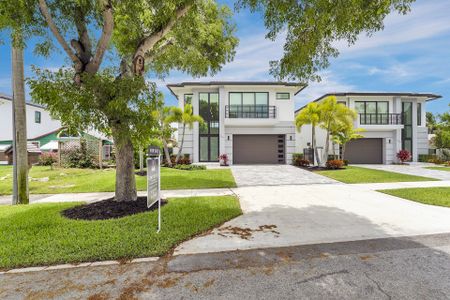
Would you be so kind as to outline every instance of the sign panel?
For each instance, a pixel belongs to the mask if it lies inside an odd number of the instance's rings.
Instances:
[[[160,195],[159,186],[160,188],[159,167],[159,157],[155,157],[157,158],[148,158],[147,161],[147,206],[149,207],[159,200]]]
[[[148,156],[153,157],[159,157],[160,153],[160,148],[156,146],[149,146],[148,149]]]

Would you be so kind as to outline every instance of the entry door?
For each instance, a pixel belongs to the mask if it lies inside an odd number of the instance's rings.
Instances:
[[[205,123],[199,126],[199,160],[202,162],[217,162],[219,159],[219,97],[218,93],[199,93],[199,110],[200,116],[204,119]]]

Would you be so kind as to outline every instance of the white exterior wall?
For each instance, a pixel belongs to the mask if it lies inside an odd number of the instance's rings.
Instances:
[[[50,116],[49,112],[42,108],[31,104],[27,104],[26,107],[27,129],[27,138],[30,139],[46,134],[52,131],[56,130],[61,127],[61,122],[58,120],[53,120]],[[12,101],[8,99],[0,97],[0,141],[7,140],[12,140]],[[35,123],[35,111],[39,111],[41,114],[41,123]]]
[[[233,160],[233,135],[238,134],[281,134],[286,135],[285,148],[286,163],[291,163],[292,159],[292,154],[296,149],[295,141],[296,137],[294,122],[294,94],[298,89],[298,87],[275,86],[265,86],[222,85],[218,86],[186,86],[182,88],[172,89],[179,100],[179,107],[184,108],[184,94],[193,94],[193,103],[194,114],[199,114],[198,93],[203,92],[212,92],[219,93],[219,154],[225,153],[229,156],[230,164]],[[276,118],[262,119],[237,119],[225,118],[225,108],[229,101],[229,92],[269,92],[269,106],[276,106]],[[199,162],[199,157],[198,124],[195,124],[194,129],[186,133],[182,153],[189,153],[194,163]],[[290,100],[276,100],[276,92],[290,92]],[[179,124],[178,137],[178,144],[181,140],[181,127]]]
[[[353,109],[355,108],[355,102],[360,101],[387,101],[389,104],[389,113],[402,113],[402,101],[413,102],[412,122],[413,120],[413,161],[418,161],[418,154],[428,154],[428,137],[426,125],[426,103],[425,98],[414,98],[394,96],[377,96],[338,96],[336,101],[346,101],[347,106]],[[402,149],[401,131],[404,125],[359,125],[359,116],[355,123],[355,128],[362,128],[367,131],[360,133],[366,138],[383,138],[383,162],[386,164],[397,162],[396,153]],[[296,135],[296,152],[303,152],[303,149],[307,147],[307,143],[311,143],[311,125],[305,125]],[[316,128],[316,139],[318,147],[325,147],[326,131],[320,128]],[[421,122],[421,126],[417,126],[417,102],[422,103]],[[330,155],[333,150],[330,144]]]

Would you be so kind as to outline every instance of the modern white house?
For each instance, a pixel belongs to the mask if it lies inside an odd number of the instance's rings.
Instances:
[[[313,102],[319,102],[329,96],[336,96],[338,102],[357,111],[358,117],[354,124],[355,128],[362,128],[366,131],[361,133],[364,138],[349,142],[346,146],[345,159],[354,164],[390,164],[397,161],[396,154],[400,150],[405,149],[412,153],[412,161],[418,161],[418,154],[428,154],[428,134],[426,124],[426,103],[442,96],[425,93],[387,93],[365,92],[343,92],[341,93],[328,93],[318,98]],[[311,140],[311,125],[302,127],[296,138],[296,145],[299,152],[308,147]],[[324,129],[317,128],[317,146],[324,148],[326,136]],[[334,148],[330,145],[330,154],[336,153],[340,149]],[[296,110],[297,114],[302,108]]]
[[[54,131],[62,126],[59,120],[52,119],[48,111],[43,106],[31,103],[26,103],[27,131],[27,136],[30,138],[34,138],[48,133]],[[0,94],[0,124],[1,128],[0,133],[0,141],[12,141],[12,97],[4,94]]]
[[[186,82],[166,85],[179,101],[179,107],[183,108],[186,103],[192,103],[194,114],[200,115],[205,121],[205,125],[195,124],[192,130],[187,129],[182,153],[190,155],[192,162],[218,162],[220,154],[227,154],[231,164],[282,164],[291,163],[295,147],[296,130],[294,124],[294,113],[295,109],[294,96],[307,86],[303,84],[282,82],[229,82],[216,81],[212,82]],[[178,130],[178,141],[181,142],[181,130]]]

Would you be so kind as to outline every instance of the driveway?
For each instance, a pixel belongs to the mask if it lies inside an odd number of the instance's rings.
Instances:
[[[183,243],[175,250],[175,254],[199,253],[261,248],[291,246],[320,243],[328,243],[391,237],[410,236],[450,232],[450,208],[426,205],[377,192],[369,189],[343,184],[317,184],[311,185],[257,186],[232,189],[239,196],[242,209],[244,214],[228,222],[208,234]]]
[[[231,167],[232,172],[238,187],[253,186],[269,186],[292,185],[326,184],[327,183],[338,183],[337,181],[290,165],[235,165]]]
[[[393,172],[425,177],[433,178],[443,180],[450,180],[450,172],[446,171],[443,171],[427,169],[424,167],[432,167],[437,165],[426,163],[412,163],[408,165],[385,165],[381,164],[361,165],[356,165],[354,166],[373,169]]]

